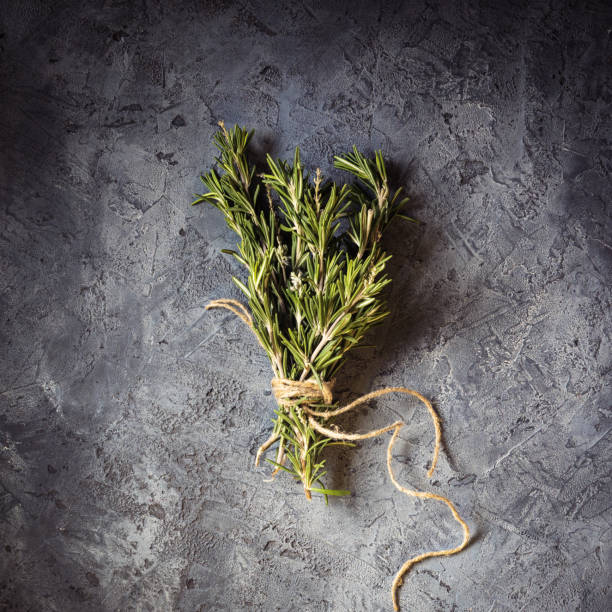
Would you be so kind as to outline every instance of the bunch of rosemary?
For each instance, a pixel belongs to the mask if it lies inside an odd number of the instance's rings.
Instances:
[[[218,208],[239,239],[238,251],[224,250],[246,267],[246,281],[233,277],[234,281],[247,298],[251,316],[247,321],[268,354],[276,378],[297,381],[315,381],[319,386],[332,379],[341,366],[346,352],[360,342],[368,330],[388,316],[381,293],[390,280],[384,270],[390,256],[381,249],[381,236],[394,215],[409,219],[398,212],[408,199],[400,198],[401,188],[391,194],[382,153],[377,151],[373,160],[366,158],[354,147],[351,153],[334,157],[334,166],[354,176],[357,182],[340,186],[323,178],[318,168],[313,177],[304,170],[296,147],[292,163],[267,157],[267,172],[259,174],[246,155],[252,132],[238,126],[228,130],[221,121],[213,140],[220,154],[216,159],[218,170],[213,169],[200,178],[208,191],[198,195],[193,204],[206,202]],[[323,483],[325,461],[320,452],[329,444],[349,444],[320,435],[301,411],[299,399],[277,409],[273,434],[259,452],[278,442],[274,471],[284,470],[302,482],[306,496],[310,499],[312,491],[327,495],[347,495],[348,491],[326,489]],[[318,403],[318,407],[329,408],[331,404]],[[302,402],[312,404],[312,400],[305,397]]]

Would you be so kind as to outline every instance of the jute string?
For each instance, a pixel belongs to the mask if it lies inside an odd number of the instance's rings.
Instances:
[[[453,503],[446,497],[429,492],[410,489],[403,486],[397,481],[392,468],[392,450],[401,430],[407,424],[403,421],[399,420],[387,426],[361,434],[340,432],[337,428],[331,429],[322,425],[317,419],[325,420],[349,411],[370,400],[391,393],[403,393],[415,397],[425,404],[433,421],[435,432],[435,444],[431,466],[427,473],[428,477],[432,476],[437,463],[441,444],[441,426],[439,417],[429,400],[415,390],[403,387],[388,387],[365,394],[345,406],[332,410],[314,410],[309,404],[318,403],[331,404],[333,400],[332,386],[333,382],[322,382],[321,387],[315,380],[298,381],[282,378],[274,378],[271,382],[272,390],[279,406],[286,407],[293,405],[298,406],[307,415],[310,426],[319,433],[329,438],[341,441],[354,441],[374,438],[393,430],[387,449],[386,466],[391,482],[401,492],[408,496],[441,501],[446,504],[463,531],[463,540],[457,547],[442,550],[426,552],[411,558],[404,563],[394,578],[391,591],[394,610],[399,611],[398,591],[405,575],[415,564],[432,557],[450,556],[460,552],[468,545],[470,538],[469,528],[457,511]],[[252,318],[244,306],[235,300],[215,300],[207,305],[205,309],[214,308],[224,308],[233,312],[252,328]],[[257,452],[256,465],[258,465],[261,455],[278,439],[278,435],[273,433]],[[282,456],[277,456],[277,462],[281,464]]]

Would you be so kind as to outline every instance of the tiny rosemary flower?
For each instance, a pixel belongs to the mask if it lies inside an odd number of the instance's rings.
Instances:
[[[290,276],[291,286],[291,290],[298,294],[300,298],[303,294],[304,290],[304,286],[302,280],[302,274],[299,270],[298,273],[291,272]]]

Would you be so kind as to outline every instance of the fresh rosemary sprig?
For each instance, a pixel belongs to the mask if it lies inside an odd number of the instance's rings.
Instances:
[[[275,377],[299,381],[314,380],[320,385],[332,379],[342,365],[345,354],[360,342],[368,330],[388,316],[381,293],[390,280],[384,270],[389,257],[381,247],[382,232],[408,199],[400,198],[401,188],[390,195],[387,173],[381,151],[377,151],[373,160],[366,158],[354,147],[351,153],[334,157],[334,166],[355,176],[357,182],[339,186],[329,180],[324,181],[318,168],[312,178],[305,170],[296,147],[292,163],[267,157],[267,171],[259,175],[247,157],[247,148],[253,132],[237,126],[228,130],[221,121],[213,140],[220,154],[216,159],[218,170],[213,169],[200,178],[208,191],[198,195],[193,204],[206,202],[218,208],[239,239],[238,251],[222,250],[237,259],[247,270],[246,282],[235,277],[234,281],[247,298],[254,332],[270,358]],[[325,460],[320,458],[322,449],[331,444],[348,444],[324,437],[312,428],[302,412],[299,401],[276,409],[273,438],[278,440],[275,472],[283,469],[302,482],[307,498],[314,491],[325,495],[345,495],[349,492],[326,489],[322,482]],[[316,407],[331,407],[319,402]]]

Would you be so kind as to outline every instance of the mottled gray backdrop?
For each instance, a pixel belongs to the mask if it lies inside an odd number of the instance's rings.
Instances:
[[[430,420],[421,405],[392,395],[340,424],[358,431],[402,417],[411,421],[394,453],[399,480],[452,497],[475,536],[464,554],[415,566],[400,594],[404,611],[610,611],[611,396],[606,384],[610,363],[611,13],[604,2],[351,2],[332,10],[327,2],[52,2],[11,0],[0,2],[0,146],[2,333],[0,408],[0,609],[24,611],[388,611],[391,579],[404,560],[427,549],[454,546],[462,537],[444,504],[407,499],[392,488],[384,471],[385,439],[367,442],[349,451],[329,453],[330,486],[350,488],[351,498],[309,502],[287,476],[266,483],[267,469],[253,469],[254,450],[269,434],[273,405],[268,361],[243,324],[225,311],[204,312],[209,299],[240,296],[229,278],[239,265],[218,251],[235,243],[217,210],[188,206],[214,156],[211,140],[218,119],[255,128],[254,153],[286,156],[299,144],[306,163],[329,173],[332,155],[355,144],[367,152],[381,146],[397,180],[413,196],[408,210],[422,225],[397,224],[385,243],[393,255],[390,317],[373,337],[377,347],[356,353],[339,382],[339,400],[386,385],[410,385],[433,399],[443,419],[446,447],[433,482],[424,475],[434,439]]]

